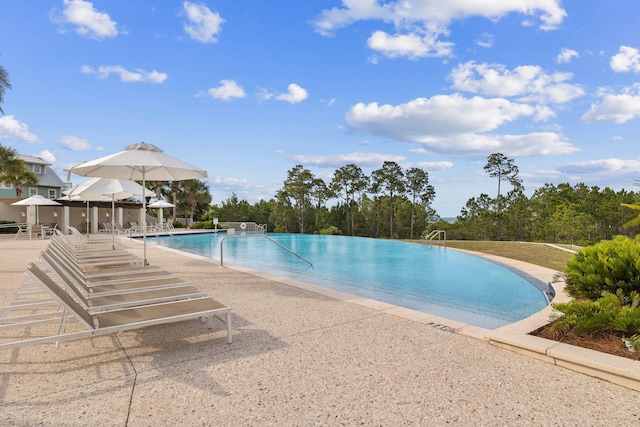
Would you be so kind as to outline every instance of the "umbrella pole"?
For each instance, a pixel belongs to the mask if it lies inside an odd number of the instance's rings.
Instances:
[[[146,227],[147,229],[146,220],[146,192],[145,171],[143,167],[142,174],[142,185],[143,189],[142,193],[143,199],[143,217],[142,221],[143,227],[143,255],[144,253],[143,260],[143,264],[144,266],[148,265],[147,259],[146,234]]]
[[[112,194],[112,222],[111,220],[112,227],[112,231],[111,229],[112,235],[112,250],[115,250],[115,215],[114,217],[115,210],[114,203],[115,197],[113,193]]]
[[[89,211],[89,200],[87,200],[86,205],[86,227],[87,239],[89,236],[89,228],[90,224]]]

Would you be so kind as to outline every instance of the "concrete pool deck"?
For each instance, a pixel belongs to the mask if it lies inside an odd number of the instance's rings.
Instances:
[[[640,421],[640,392],[620,385],[562,367],[562,362],[548,363],[564,351],[559,343],[531,341],[524,331],[549,315],[545,312],[504,328],[489,331],[319,287],[222,266],[208,260],[159,247],[148,245],[148,261],[166,268],[233,309],[234,343],[227,345],[224,324],[209,330],[198,321],[152,327],[108,336],[61,343],[60,347],[45,345],[0,351],[0,403],[3,425],[108,425],[112,426],[201,425],[565,425],[637,425]],[[13,240],[13,236],[0,240],[1,307],[9,302],[22,282],[27,264],[33,261],[48,241]],[[607,366],[618,378],[622,372],[634,372],[632,360],[576,350],[571,357],[569,350],[564,358],[579,361],[578,366]],[[123,246],[141,256],[141,243],[122,238]],[[552,270],[542,269],[533,275],[547,282]],[[500,346],[512,346],[508,352]]]

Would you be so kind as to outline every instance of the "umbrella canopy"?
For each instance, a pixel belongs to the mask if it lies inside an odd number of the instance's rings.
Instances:
[[[158,200],[154,202],[149,204],[148,207],[151,208],[172,208],[176,205],[170,203],[163,200]]]
[[[78,196],[85,200],[99,200],[101,197],[108,196],[108,200],[119,200],[128,198],[134,196],[141,196],[143,193],[143,187],[136,182],[122,179],[100,178],[93,178],[85,182],[76,186],[67,193],[73,199],[74,196]],[[145,196],[152,197],[156,194],[147,189]]]
[[[143,142],[127,146],[123,151],[91,161],[84,162],[70,168],[69,172],[82,176],[102,177],[142,181],[143,191],[143,208],[146,213],[146,193],[144,189],[147,180],[160,181],[175,181],[204,178],[208,178],[207,172],[163,153],[161,149],[154,145]],[[146,217],[143,221],[144,263],[147,264],[146,251]]]
[[[148,205],[148,207],[158,209],[158,222],[161,227],[164,221],[163,218],[163,212],[164,208],[171,208],[175,206],[174,204],[165,201],[165,200],[160,199]]]
[[[28,198],[12,203],[12,205],[23,206],[36,206],[36,225],[39,220],[38,215],[39,217],[38,208],[40,206],[59,206],[62,204],[54,200],[49,199],[41,195],[35,195]]]
[[[83,176],[113,178],[137,181],[176,181],[192,179],[207,178],[207,172],[163,153],[161,149],[154,145],[142,142],[128,146],[123,151],[97,159],[81,163],[69,169],[70,172]]]

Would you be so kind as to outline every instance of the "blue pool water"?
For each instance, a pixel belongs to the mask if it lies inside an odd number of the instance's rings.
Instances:
[[[524,274],[478,257],[453,250],[397,241],[352,237],[269,233],[268,237],[290,249],[311,262],[313,267],[260,235],[225,238],[223,243],[224,264],[233,264],[280,275],[365,297],[492,329],[517,321],[543,309],[548,304],[541,290],[546,288],[546,284]],[[175,236],[162,236],[149,238],[149,242],[220,260],[220,239],[226,237],[226,233],[201,233]]]

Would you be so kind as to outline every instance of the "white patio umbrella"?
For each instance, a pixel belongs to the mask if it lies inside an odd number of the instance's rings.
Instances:
[[[35,195],[28,198],[12,203],[12,205],[23,206],[36,206],[36,224],[39,224],[39,206],[59,206],[62,204],[54,200],[49,199],[40,195]]]
[[[156,181],[176,181],[192,179],[207,178],[207,172],[196,167],[167,155],[159,147],[143,142],[127,146],[123,151],[91,161],[84,162],[70,168],[69,172],[82,176],[102,177],[142,181],[143,191],[143,209],[146,214],[146,193],[144,189],[147,180]],[[147,265],[146,248],[146,217],[143,221],[144,264]]]
[[[171,203],[165,201],[165,200],[160,199],[148,205],[149,208],[154,208],[158,209],[158,222],[159,224],[163,224],[163,212],[164,208],[173,208],[175,205]]]
[[[140,196],[144,194],[144,187],[133,181],[108,178],[93,178],[74,187],[68,194],[69,197],[79,196],[87,200],[98,200],[105,197],[112,202],[112,211],[111,218],[112,230],[115,230],[115,200],[120,200],[135,196]],[[115,233],[112,233],[112,244],[114,250],[115,248]],[[151,197],[156,194],[148,190]]]

